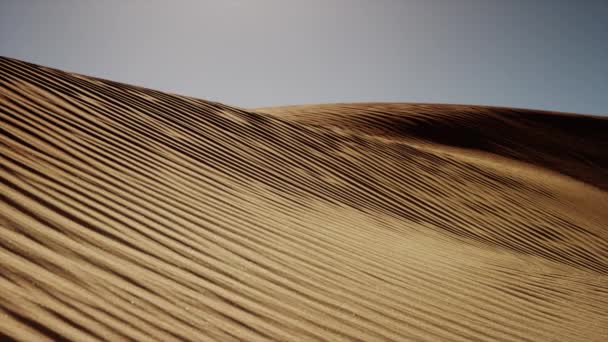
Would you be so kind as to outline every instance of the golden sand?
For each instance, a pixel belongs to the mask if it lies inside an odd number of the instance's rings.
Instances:
[[[23,340],[150,340],[417,341],[608,341],[608,120],[600,117],[478,106],[387,103],[295,106],[249,110],[55,70],[0,57],[0,180],[0,336]]]

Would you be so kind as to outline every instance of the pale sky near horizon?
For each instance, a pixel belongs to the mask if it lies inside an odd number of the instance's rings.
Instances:
[[[215,1],[73,0],[0,0],[0,55],[80,73],[244,107],[258,107],[295,104],[347,102],[414,102],[480,104],[608,115],[608,0],[402,0],[222,0]]]

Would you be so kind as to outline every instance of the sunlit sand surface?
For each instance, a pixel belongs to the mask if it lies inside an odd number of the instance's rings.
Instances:
[[[311,105],[246,110],[216,103],[68,73],[2,57],[0,61],[0,180],[0,337],[21,340],[151,340],[420,341],[608,341],[608,119],[599,117],[493,107],[396,103]]]

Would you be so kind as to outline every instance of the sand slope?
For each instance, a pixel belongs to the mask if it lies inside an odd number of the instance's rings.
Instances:
[[[23,340],[67,339],[80,340],[319,340],[472,341],[608,341],[608,120],[596,117],[488,107],[409,104],[346,104],[284,107],[249,110],[73,74],[5,58],[0,60],[0,179],[0,335]]]

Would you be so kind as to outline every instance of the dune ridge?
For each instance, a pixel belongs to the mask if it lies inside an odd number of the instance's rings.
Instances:
[[[246,109],[65,72],[8,58],[0,58],[1,167],[0,250],[0,336],[22,340],[66,339],[77,340],[374,340],[603,341],[608,339],[608,143],[606,118],[559,113],[476,106],[416,104],[338,104]]]
[[[443,145],[487,152],[550,169],[596,186],[608,191],[608,161],[607,157],[608,143],[606,136],[608,129],[608,117],[595,116],[524,109],[463,105],[404,103],[347,103],[345,104],[331,104],[261,108],[260,112],[276,113],[303,123],[325,127],[335,127],[365,134],[387,136],[393,139],[404,140],[421,140]]]

